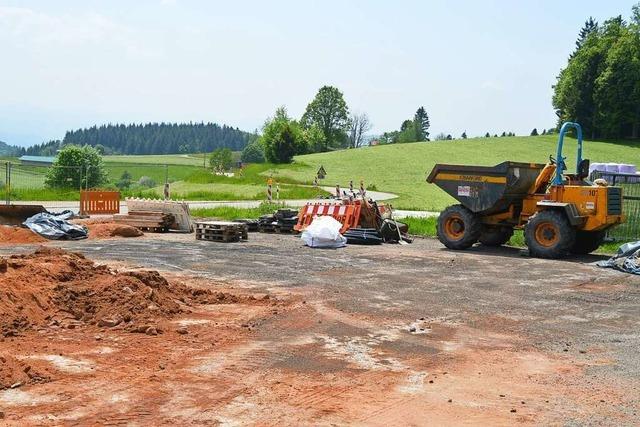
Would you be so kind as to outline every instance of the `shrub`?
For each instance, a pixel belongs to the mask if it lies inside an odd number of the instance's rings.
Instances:
[[[58,154],[56,159],[52,167],[48,169],[45,180],[45,185],[49,188],[71,188],[78,189],[82,187],[91,188],[100,186],[107,182],[107,176],[102,158],[96,149],[87,145],[81,147],[74,145],[66,145]]]
[[[156,182],[151,178],[147,176],[143,176],[137,181],[138,185],[143,187],[152,188],[156,186]]]
[[[262,145],[258,141],[254,141],[246,146],[243,150],[241,156],[241,161],[244,163],[265,163],[265,158],[264,151]]]

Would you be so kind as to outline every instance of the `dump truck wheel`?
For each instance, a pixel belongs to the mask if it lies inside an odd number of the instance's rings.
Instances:
[[[590,253],[594,251],[603,243],[606,233],[605,231],[576,231],[576,237],[575,242],[572,248],[571,247],[571,252],[575,254],[586,254]]]
[[[475,214],[468,209],[461,205],[454,205],[446,208],[439,216],[437,226],[437,232],[438,238],[447,248],[459,250],[467,249],[477,242],[482,230],[482,226]]]
[[[563,257],[567,255],[574,244],[576,236],[575,230],[570,224],[564,214],[558,211],[546,210],[537,213],[530,219],[525,228],[525,242],[531,255],[536,257],[553,259]]]
[[[500,246],[508,242],[514,233],[513,228],[507,227],[485,227],[482,232],[479,238],[480,243],[486,246]]]

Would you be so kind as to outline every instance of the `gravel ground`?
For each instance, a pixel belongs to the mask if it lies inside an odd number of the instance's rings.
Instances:
[[[303,247],[296,236],[253,233],[248,242],[227,244],[195,241],[193,235],[169,234],[140,238],[55,243],[102,262],[161,270],[173,274],[224,283],[253,292],[264,292],[304,301],[283,318],[262,320],[249,341],[234,344],[234,353],[258,351],[264,362],[251,361],[256,372],[270,373],[252,393],[238,391],[233,398],[250,399],[228,409],[225,419],[245,423],[267,422],[302,423],[406,424],[443,423],[495,424],[529,423],[633,425],[639,423],[640,400],[640,277],[598,268],[590,264],[601,258],[591,256],[555,261],[530,258],[515,248],[490,249],[479,247],[463,252],[448,251],[432,239],[417,239],[412,245],[352,246],[336,250],[320,250]],[[303,395],[282,395],[281,384],[289,384]],[[30,250],[26,247],[0,247],[0,255]],[[269,354],[255,345],[282,346]],[[334,396],[318,402],[310,397],[312,393]],[[293,400],[288,408],[274,402],[275,398]],[[443,388],[429,389],[431,378]]]

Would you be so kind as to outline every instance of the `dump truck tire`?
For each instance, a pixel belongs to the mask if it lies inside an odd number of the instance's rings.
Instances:
[[[446,208],[439,216],[437,226],[437,235],[439,240],[448,248],[458,250],[467,249],[477,242],[482,230],[482,226],[477,216],[467,208],[461,205],[453,205]]]
[[[525,227],[525,242],[531,255],[536,257],[552,259],[561,258],[567,255],[574,245],[576,237],[576,231],[570,224],[563,212],[551,210],[545,210],[537,213],[531,218]]]
[[[577,231],[574,245],[571,249],[571,253],[578,254],[587,254],[592,252],[596,250],[603,243],[606,233],[605,231]]]
[[[513,228],[505,227],[485,227],[480,235],[479,240],[480,243],[486,246],[500,246],[508,242],[514,233]]]

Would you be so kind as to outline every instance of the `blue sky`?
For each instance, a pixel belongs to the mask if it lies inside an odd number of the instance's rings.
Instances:
[[[0,1],[0,140],[23,145],[64,137],[65,130],[109,122],[214,121],[253,131],[280,105],[286,105],[291,115],[298,118],[319,88],[326,83],[341,88],[352,111],[368,113],[376,133],[396,129],[423,104],[431,116],[432,134],[443,132],[458,136],[465,129],[470,136],[505,130],[527,135],[532,128],[552,127],[556,118],[551,105],[552,83],[572,50],[579,28],[590,15],[601,21],[615,15],[629,16],[634,1],[550,1],[332,1],[211,1],[163,0],[111,1]]]

